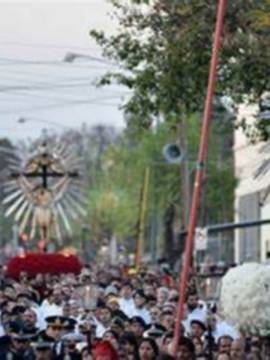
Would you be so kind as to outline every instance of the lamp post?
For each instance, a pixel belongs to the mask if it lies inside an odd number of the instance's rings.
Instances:
[[[76,62],[74,61],[77,59],[82,59],[90,61],[101,62],[105,64],[114,66],[117,65],[117,64],[109,62],[108,60],[93,56],[87,54],[83,54],[70,51],[66,53],[63,59],[63,62],[70,63]]]
[[[22,116],[17,119],[17,123],[22,124],[26,124],[29,122],[43,123],[47,125],[50,125],[62,128],[63,129],[72,129],[72,128],[63,124],[55,122],[48,120],[38,118],[34,117],[26,117]]]
[[[136,268],[138,269],[140,265],[142,256],[143,255],[144,237],[145,226],[146,216],[148,205],[149,182],[150,178],[150,167],[146,167],[144,174],[143,188],[142,193],[142,197],[140,214],[139,227],[139,233],[137,243],[136,253],[135,264]]]

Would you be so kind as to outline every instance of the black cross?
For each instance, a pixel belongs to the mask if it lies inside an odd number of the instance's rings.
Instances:
[[[68,175],[68,177],[73,178],[79,177],[79,173],[76,171],[61,172],[53,171],[52,172],[48,171],[49,164],[40,164],[38,165],[41,170],[42,171],[26,172],[12,172],[11,174],[11,178],[17,178],[23,175],[27,178],[39,178],[39,176],[42,180],[42,187],[46,189],[48,188],[48,178],[60,178],[66,175]],[[48,157],[48,154],[45,153],[44,155],[43,153],[43,158]]]

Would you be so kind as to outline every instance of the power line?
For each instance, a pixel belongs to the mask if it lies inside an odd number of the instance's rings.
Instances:
[[[24,85],[16,84],[8,85],[4,85],[0,86],[0,92],[21,91],[25,91],[25,90],[29,91],[42,90],[48,90],[62,88],[70,88],[83,87],[87,86],[92,88],[97,86],[93,83],[93,82],[85,80],[86,81],[76,82],[77,81],[71,82],[60,82],[56,83],[36,82],[31,82],[27,83]],[[125,90],[125,93],[127,94],[131,91]],[[24,83],[26,82],[21,81]]]
[[[18,92],[15,90],[11,92],[16,96],[21,96],[31,98],[38,98],[44,100],[57,100],[69,102],[72,101],[79,101],[84,100],[82,101],[88,101],[87,99],[83,100],[83,99],[79,99],[67,97],[61,97],[53,95],[51,96],[46,96],[37,94],[29,93],[21,91]],[[114,96],[113,93],[110,98],[111,99],[121,99],[121,92],[118,96],[118,94]],[[104,99],[104,95],[101,94],[100,96],[100,100],[102,100]],[[1,102],[1,98],[0,96],[0,100]],[[2,99],[5,100],[6,102],[6,99]]]
[[[84,66],[78,66],[77,68],[76,64],[70,64],[59,62],[58,61],[57,65],[61,65],[61,67],[57,66],[55,66],[54,71],[55,71],[55,75],[59,77],[59,74],[62,74],[64,71],[64,74],[68,74],[70,75],[71,70],[79,72],[83,72],[84,75],[86,71],[90,70],[95,70],[98,72],[104,72],[109,71],[109,70],[108,66],[104,67],[103,64],[93,65],[92,63]],[[17,74],[22,75],[24,76],[28,74],[37,76],[44,75],[40,72],[41,68],[42,67],[33,65],[30,67],[31,66],[26,67],[20,63],[16,64],[11,64],[16,66],[17,67],[13,66],[12,71],[11,73],[10,70],[9,64],[6,63],[4,64],[0,62],[0,71],[4,71],[5,74],[7,69],[8,69],[9,73],[9,75]],[[42,71],[47,72],[48,70],[51,74],[51,71],[53,67],[52,66],[48,67],[44,65],[43,66]]]
[[[66,72],[61,76],[59,76],[59,71],[55,74],[52,72],[41,73],[37,71],[32,72],[30,71],[23,71],[25,70],[19,71],[13,70],[12,73],[4,71],[1,68],[0,74],[1,72],[1,79],[5,79],[9,81],[17,81],[25,83],[31,82],[40,84],[50,84],[49,80],[50,81],[61,83],[68,81],[70,82],[79,81],[77,82],[84,81],[87,79],[94,79],[98,76],[96,72],[95,73],[91,72],[83,72],[82,74],[74,75]]]
[[[0,58],[0,66],[21,65],[55,65],[64,67],[63,66],[75,67],[79,64],[55,60],[31,60],[21,59],[15,58],[17,59],[1,57]],[[87,57],[86,61],[89,62],[95,62],[100,63],[104,65],[114,66],[118,66],[118,65],[97,57],[89,55],[87,55]],[[80,63],[80,67],[89,67],[88,63],[84,64]]]
[[[95,81],[96,77],[91,74],[86,74],[80,77],[72,77],[68,76],[60,78],[56,77],[52,77],[48,79],[47,73],[43,75],[45,76],[41,80],[39,74],[33,74],[37,78],[32,77],[32,78],[27,77],[26,79],[21,77],[3,74],[0,71],[2,81],[2,85],[0,88],[10,90],[8,89],[17,86],[21,86],[23,90],[30,87],[40,89],[49,89],[59,87],[68,87],[85,86],[85,85],[93,87],[94,86],[96,87]],[[45,82],[43,79],[50,80]],[[26,76],[28,75],[22,74]]]
[[[88,82],[84,82],[78,83],[80,82],[72,84],[73,83],[67,84],[62,84],[34,85],[14,85],[0,86],[0,92],[18,91],[23,90],[33,91],[38,90],[47,90],[61,88],[83,87],[88,86],[86,87],[92,86],[94,85]]]
[[[1,111],[1,115],[10,114],[15,113],[13,112],[24,111],[33,112],[33,111],[50,109],[57,108],[72,106],[76,105],[98,105],[97,101],[100,100],[100,97],[96,98],[95,98],[87,100],[83,100],[69,101],[61,102],[57,104],[47,105],[36,106],[36,107],[31,106],[30,108],[19,110],[14,109],[6,111]],[[103,97],[103,100],[107,99],[106,98],[107,97]],[[109,104],[107,105],[111,106],[115,106],[111,104]],[[112,99],[111,95],[108,99]],[[103,106],[105,105],[103,104],[102,104]]]
[[[88,48],[80,47],[77,46],[72,44],[64,45],[49,44],[39,43],[29,43],[16,41],[4,40],[0,38],[0,47],[2,44],[7,45],[12,45],[24,47],[39,48],[39,47],[43,48],[56,49],[66,49],[64,50],[71,49],[81,51],[89,51],[91,48],[94,49],[96,48],[92,47],[89,46]]]
[[[51,96],[47,96],[30,93],[31,94],[20,91],[18,92],[15,90],[11,92],[17,96],[21,96],[31,98],[38,98],[46,101],[47,100],[56,100],[69,103],[71,102],[84,101],[86,102],[90,100],[86,99],[75,99],[65,97],[61,97],[53,95]],[[121,94],[121,92],[118,96],[118,94],[113,95],[113,94],[106,98],[111,99],[119,99],[120,101]],[[101,97],[96,99],[104,100],[104,95],[100,95],[100,96]],[[1,96],[0,99],[1,101]],[[118,104],[113,104],[116,105]]]
[[[27,78],[26,80],[21,78],[22,74],[22,76],[26,77],[25,71],[20,72],[15,70],[15,71],[20,77],[16,76],[11,76],[14,72],[10,75],[11,74],[2,74],[1,78],[10,81],[17,83],[18,82],[23,82],[23,85],[11,84],[13,85],[1,85],[0,90],[1,92],[5,91],[18,90],[49,89],[58,88],[88,86],[95,86],[94,81],[99,75],[88,74],[80,77],[76,76],[71,79],[68,76],[69,82],[66,81],[67,77],[63,77],[60,79],[56,77],[56,82],[52,83],[45,81],[41,81],[32,78],[38,76],[40,79],[40,73],[30,72],[32,79]],[[44,74],[42,77],[48,79],[48,74]],[[51,77],[52,81],[54,80],[55,76]],[[91,78],[88,80],[84,79]]]
[[[55,100],[57,95],[51,95],[53,96],[45,95],[40,95],[40,93],[48,92],[48,94],[51,94],[51,91],[49,92],[47,91],[51,90],[63,89],[72,90],[75,88],[81,88],[86,87],[92,89],[94,85],[88,82],[77,82],[79,83],[73,82],[69,83],[65,82],[56,84],[50,83],[46,83],[33,83],[29,85],[9,85],[0,87],[0,101],[2,95],[13,93],[17,96],[21,96],[36,97],[44,99]],[[118,98],[127,95],[131,92],[122,90],[112,89],[108,89],[110,90],[105,92],[108,94],[109,93],[112,98]],[[64,94],[68,96],[67,98],[63,97],[57,97],[58,99],[70,101],[70,95],[77,94],[69,91],[68,93]],[[99,95],[104,99],[104,93]],[[75,101],[80,100],[76,98]],[[59,93],[63,95],[63,92]]]

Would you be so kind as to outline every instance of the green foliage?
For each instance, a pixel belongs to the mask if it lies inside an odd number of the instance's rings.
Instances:
[[[130,141],[130,134],[125,134],[119,143],[111,146],[104,154],[102,161],[103,166],[97,178],[96,187],[89,191],[89,219],[94,239],[100,241],[105,238],[110,238],[112,234],[116,235],[119,241],[123,241],[137,238],[143,180],[146,167],[150,167],[150,184],[148,200],[148,222],[154,213],[161,223],[167,209],[172,205],[181,209],[180,182],[181,178],[179,165],[165,163],[162,154],[162,149],[165,144],[174,143],[175,133],[168,124],[164,123],[156,128],[155,132],[146,131],[140,135],[140,141],[135,144]],[[228,154],[224,149],[224,137],[219,135],[226,133],[220,124],[215,123],[212,130],[208,163],[207,188],[206,194],[203,200],[203,209],[200,222],[214,223],[232,220],[233,198],[233,191],[235,184],[232,162],[228,160]],[[189,156],[191,160],[189,163],[190,181],[192,181],[195,165],[200,124],[198,115],[193,115],[188,120],[190,125],[187,132],[189,147]]]
[[[106,36],[104,32],[91,31],[91,35],[103,49],[104,55],[119,62],[124,71],[106,74],[100,83],[104,85],[115,81],[133,90],[130,98],[124,105],[125,111],[137,115],[137,120],[150,119],[152,115],[161,115],[166,120],[170,120],[170,114],[177,114],[194,112],[202,109],[204,101],[209,69],[216,12],[216,3],[205,0],[174,1],[170,0],[142,1],[128,1],[114,0],[115,11],[119,24],[119,32],[112,36]],[[256,101],[270,83],[267,77],[270,59],[269,42],[269,33],[258,30],[251,20],[252,13],[265,10],[266,0],[251,0],[247,1],[235,0],[228,3],[224,29],[223,47],[220,60],[219,70],[218,93],[229,94],[235,101],[240,102],[245,95],[251,101]],[[144,120],[141,125],[147,125]]]
[[[183,137],[187,141],[188,166],[192,183],[199,142],[201,124],[200,120],[205,98],[211,56],[213,35],[215,26],[217,1],[211,2],[204,0],[138,0],[134,1],[111,0],[118,23],[118,33],[108,36],[103,32],[93,30],[89,33],[101,47],[105,56],[119,63],[121,67],[119,71],[107,73],[98,81],[101,86],[118,83],[131,90],[131,95],[123,105],[123,109],[127,117],[128,132],[119,144],[112,147],[104,156],[103,160],[111,162],[113,166],[100,177],[100,192],[123,193],[130,212],[126,214],[124,205],[114,212],[112,207],[105,207],[108,214],[103,216],[111,233],[117,233],[123,239],[131,234],[135,237],[139,218],[139,208],[144,170],[149,165],[151,169],[151,177],[149,201],[149,214],[156,212],[161,220],[171,205],[181,208],[181,176],[179,166],[165,164],[161,156],[162,147],[167,143],[175,143],[180,124],[185,130]],[[269,85],[268,73],[270,60],[269,33],[256,27],[252,15],[257,11],[264,11],[266,0],[235,0],[228,3],[223,34],[223,45],[219,63],[216,95],[229,95],[237,103],[243,101],[256,102]],[[210,134],[209,152],[200,220],[201,224],[231,221],[233,216],[233,192],[235,185],[231,152],[233,125],[226,115],[216,112]],[[117,221],[123,221],[123,227],[119,230]],[[163,124],[156,126],[157,119]],[[99,229],[103,226],[99,221]]]
[[[91,190],[89,194],[89,216],[93,240],[97,242],[100,241],[109,240],[112,235],[116,235],[119,241],[125,236],[132,235],[134,232],[134,215],[137,219],[137,202],[134,203],[134,198],[131,193],[124,190],[119,189],[116,184],[109,185],[110,190],[107,188],[99,188],[95,190]]]
[[[250,15],[250,19],[252,23],[252,24],[257,31],[269,31],[270,25],[270,2],[269,0],[265,0],[265,4],[259,9],[253,11]]]
[[[158,197],[156,212],[162,212],[165,205],[171,196],[171,192],[161,191],[161,186],[171,186],[171,170],[178,171],[174,168],[169,171],[164,172],[164,164],[161,155],[161,150],[163,146],[170,137],[170,132],[165,125],[159,128],[156,133],[145,132],[140,141],[137,145],[131,144],[130,137],[127,133],[118,144],[110,147],[104,155],[102,159],[103,166],[101,171],[97,176],[96,187],[89,191],[89,217],[93,231],[94,237],[97,240],[108,238],[113,234],[117,236],[118,240],[122,240],[128,237],[136,237],[137,233],[144,173],[146,167],[150,166],[151,170],[150,193],[149,198]],[[154,179],[159,178],[161,173],[165,175],[159,183],[159,187],[155,188],[154,183]],[[151,200],[149,205],[152,206]]]

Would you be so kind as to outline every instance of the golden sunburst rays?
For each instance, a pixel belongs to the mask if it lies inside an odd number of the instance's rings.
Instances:
[[[72,222],[76,221],[80,218],[86,216],[85,206],[86,204],[85,196],[83,192],[83,160],[77,152],[75,147],[66,143],[62,140],[49,140],[41,142],[30,151],[27,147],[9,148],[0,148],[0,153],[4,154],[8,165],[5,174],[6,180],[3,185],[4,198],[3,203],[6,206],[5,217],[13,216],[15,221],[19,226],[20,233],[28,231],[32,240],[39,235],[39,239],[48,241],[51,238],[56,237],[61,244],[64,231],[70,236],[72,235]]]

